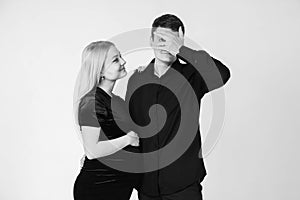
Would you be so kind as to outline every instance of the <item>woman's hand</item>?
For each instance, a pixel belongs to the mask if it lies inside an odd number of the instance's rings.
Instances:
[[[131,131],[127,133],[127,134],[129,141],[129,145],[137,147],[138,145],[139,147],[139,138],[137,134],[135,132]]]
[[[145,70],[147,66],[139,66],[137,69],[138,72],[140,73]]]

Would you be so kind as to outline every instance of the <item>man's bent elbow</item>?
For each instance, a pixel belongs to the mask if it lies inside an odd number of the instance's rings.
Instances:
[[[229,68],[226,67],[225,69],[222,77],[224,85],[227,83],[231,76],[231,72],[230,72]]]

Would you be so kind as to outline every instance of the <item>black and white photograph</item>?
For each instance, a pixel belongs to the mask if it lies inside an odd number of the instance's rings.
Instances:
[[[1,113],[2,139],[0,145],[1,166],[0,171],[0,200],[7,200],[233,200],[300,200],[300,160],[300,128],[298,123],[300,110],[299,70],[300,58],[300,0],[278,1],[238,0],[220,1],[171,0],[133,1],[70,1],[4,0],[0,2]]]

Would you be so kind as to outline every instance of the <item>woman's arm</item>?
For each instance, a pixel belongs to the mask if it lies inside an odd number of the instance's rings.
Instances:
[[[134,132],[129,132],[128,134],[115,139],[104,141],[98,141],[99,136],[101,128],[95,127],[86,126],[82,126],[82,132],[83,144],[85,153],[89,160],[90,159],[94,159],[105,156],[110,155],[122,149],[128,145],[137,146],[139,145],[137,133],[136,135]]]

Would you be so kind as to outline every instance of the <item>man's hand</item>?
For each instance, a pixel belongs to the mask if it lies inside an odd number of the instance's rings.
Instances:
[[[167,51],[173,55],[176,56],[179,52],[179,50],[184,43],[184,37],[183,32],[181,27],[179,27],[178,36],[177,33],[170,30],[161,29],[157,29],[154,33],[156,35],[164,40],[164,41],[156,43],[155,47],[154,48]]]

